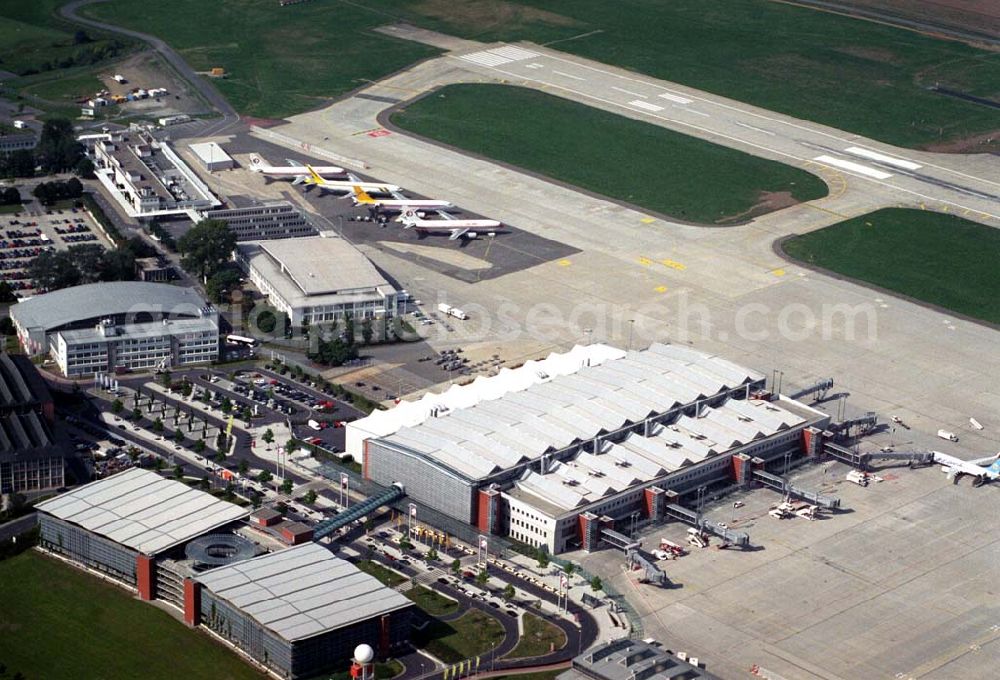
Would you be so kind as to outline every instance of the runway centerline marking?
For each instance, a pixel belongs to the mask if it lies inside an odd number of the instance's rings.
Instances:
[[[585,79],[581,77],[560,71],[556,70],[552,70],[552,73],[558,75],[572,79],[580,81],[585,81]]]
[[[633,96],[644,98],[648,98],[648,95],[628,90],[614,86],[611,86],[610,89],[618,91]]]
[[[764,134],[771,136],[775,136],[774,132],[760,128],[744,123],[735,120],[735,124],[742,127]]]
[[[692,109],[680,105],[674,104],[673,108],[679,109],[685,111],[689,113],[708,118],[710,116],[709,114]]]
[[[669,93],[663,93],[657,96],[661,98],[680,104],[688,104],[692,102],[692,100],[684,97]]]

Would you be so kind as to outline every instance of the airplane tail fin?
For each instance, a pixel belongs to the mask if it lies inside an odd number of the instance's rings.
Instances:
[[[356,204],[372,205],[376,202],[372,197],[359,186],[354,186],[352,195]]]
[[[403,222],[403,229],[409,229],[417,225],[417,215],[415,210],[411,209],[406,209],[399,215],[398,221]]]
[[[309,172],[309,177],[306,181],[311,184],[323,185],[325,183],[323,179],[314,169],[311,165],[306,165]]]
[[[250,158],[251,166],[251,171],[256,172],[261,172],[265,164],[260,156],[256,154],[251,154]]]

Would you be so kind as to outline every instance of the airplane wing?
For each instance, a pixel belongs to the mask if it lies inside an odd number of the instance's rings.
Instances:
[[[466,234],[470,230],[467,228],[457,228],[451,230],[451,235],[449,236],[449,240],[456,240],[460,238]]]
[[[302,167],[301,163],[292,159],[285,158],[287,159],[285,159],[288,165],[292,167]]]
[[[394,190],[389,192],[394,199],[401,200],[409,200],[401,191]]]
[[[441,210],[437,210],[436,213],[446,220],[452,220],[456,219],[456,218],[445,211]]]

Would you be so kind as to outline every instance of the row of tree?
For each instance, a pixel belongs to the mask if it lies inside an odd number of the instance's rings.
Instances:
[[[156,252],[138,237],[132,237],[123,246],[113,250],[105,250],[102,246],[92,243],[73,246],[64,251],[46,251],[38,255],[28,267],[28,273],[38,288],[48,291],[52,291],[82,284],[103,281],[121,281],[134,280],[136,276],[135,258],[152,256]]]
[[[83,186],[79,179],[73,177],[68,180],[64,181],[43,182],[38,184],[32,192],[41,204],[45,206],[50,206],[61,200],[70,200],[80,198],[83,194]]]
[[[94,177],[93,164],[85,155],[83,145],[77,141],[72,122],[66,119],[52,119],[44,124],[38,143],[33,150],[20,149],[0,157],[0,177],[33,177],[39,169],[45,175],[71,171],[87,179]]]
[[[16,187],[9,187],[0,192],[0,205],[20,205],[22,202],[20,194]]]

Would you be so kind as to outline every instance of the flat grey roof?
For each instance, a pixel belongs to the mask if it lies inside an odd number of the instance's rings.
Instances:
[[[233,159],[224,150],[218,143],[214,142],[189,144],[190,150],[205,163],[227,161],[232,162]]]
[[[52,516],[72,523],[147,555],[156,554],[228,523],[248,516],[248,511],[178,481],[166,479],[151,471],[135,468],[83,486],[38,505],[37,509]]]
[[[249,260],[287,300],[325,295],[339,295],[373,291],[382,287],[386,295],[394,290],[384,277],[360,251],[347,241],[338,237],[317,236],[291,239],[279,239],[247,242],[238,246]],[[316,304],[311,299],[305,304]]]
[[[310,543],[217,569],[196,577],[203,586],[251,616],[260,624],[290,642],[314,636],[413,605],[411,601],[318,544]]]
[[[596,678],[602,680],[719,680],[717,676],[687,662],[652,642],[623,639],[619,639],[594,646],[572,660],[572,670],[557,676],[557,680],[578,680],[582,678]]]
[[[36,296],[10,307],[10,314],[22,327],[51,329],[81,321],[127,313],[154,312],[194,316],[207,305],[194,289],[161,283],[132,281],[128,282],[105,282],[81,285]]]
[[[218,330],[218,324],[211,318],[196,318],[192,319],[173,319],[165,323],[161,321],[135,324],[119,324],[114,327],[116,331],[115,335],[104,336],[95,328],[86,328],[58,332],[69,344],[76,344],[86,342],[108,342],[126,339],[139,338],[153,338],[184,333],[197,333]]]

